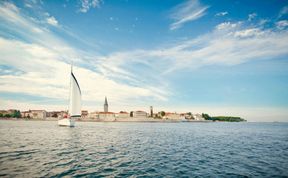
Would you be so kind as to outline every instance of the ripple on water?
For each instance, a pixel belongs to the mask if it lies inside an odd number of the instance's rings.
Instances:
[[[0,121],[0,176],[9,177],[19,176],[30,177],[60,177],[64,176],[85,177],[97,176],[102,177],[205,177],[275,177],[288,176],[288,138],[288,124],[235,123],[211,123],[207,124],[199,123],[85,123],[78,123],[74,129],[56,127],[56,122],[22,122]]]

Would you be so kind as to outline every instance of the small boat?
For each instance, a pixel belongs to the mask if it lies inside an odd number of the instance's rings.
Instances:
[[[80,87],[78,83],[76,78],[73,73],[73,68],[71,65],[70,83],[70,90],[69,105],[68,116],[66,119],[65,117],[59,120],[58,121],[58,125],[61,126],[74,127],[75,125],[75,120],[81,118],[81,92]]]

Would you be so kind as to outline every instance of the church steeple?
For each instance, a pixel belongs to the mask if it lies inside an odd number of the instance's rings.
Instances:
[[[104,108],[104,112],[108,112],[108,103],[106,95],[105,97]]]

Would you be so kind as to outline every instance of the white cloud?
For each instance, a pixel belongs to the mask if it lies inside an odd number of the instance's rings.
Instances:
[[[99,8],[102,1],[100,0],[80,0],[81,6],[79,10],[80,12],[84,13],[88,12],[90,8]]]
[[[58,53],[47,48],[34,44],[27,44],[22,42],[9,40],[0,38],[0,50],[1,58],[0,65],[13,66],[24,73],[16,76],[11,74],[0,76],[1,86],[0,91],[5,92],[9,92],[22,93],[39,96],[51,98],[64,99],[68,98],[69,68],[70,65],[60,60],[62,56]],[[165,92],[159,92],[156,88],[154,89],[149,86],[131,86],[118,83],[100,74],[81,67],[75,67],[74,71],[82,89],[84,101],[102,101],[104,95],[111,97],[112,102],[119,103],[130,99],[134,100],[143,97],[149,97],[162,100],[166,96]]]
[[[276,22],[276,24],[277,28],[281,30],[287,27],[288,25],[288,20],[283,20]]]
[[[216,26],[217,31],[218,30],[232,30],[230,29],[235,28],[241,24],[242,23],[234,23],[228,22],[224,22],[219,24]]]
[[[251,29],[247,29],[236,31],[234,34],[235,37],[243,37],[241,38],[249,37],[253,37],[254,35],[254,37],[263,35],[268,31],[262,31],[261,29],[257,28],[249,28]]]
[[[174,8],[174,9],[170,17],[176,21],[170,25],[170,30],[175,30],[183,26],[185,23],[196,20],[200,18],[205,15],[206,11],[208,8],[208,6],[202,6],[199,2],[198,0],[190,0],[186,2],[181,4]]]
[[[149,66],[149,73],[145,70],[136,72],[136,75],[146,75],[147,73],[153,75],[163,75],[168,74],[177,70],[190,70],[208,65],[236,65],[254,60],[269,59],[279,56],[288,55],[288,43],[288,32],[285,30],[280,31],[271,29],[264,29],[257,27],[246,26],[244,22],[237,22],[233,23],[229,22],[225,22],[216,26],[214,31],[205,35],[196,38],[178,42],[178,44],[166,45],[157,49],[147,50],[137,50],[129,52],[111,54],[109,57],[109,63],[105,63],[109,66],[115,69],[114,74],[121,76],[122,71],[118,73],[116,69],[126,69],[128,72],[127,65],[140,64],[145,66]]]
[[[228,12],[226,11],[222,12],[220,12],[214,15],[217,16],[223,16],[228,15]]]
[[[287,14],[288,14],[288,6],[284,6],[280,11],[278,17],[279,18]]]
[[[257,15],[256,13],[252,13],[248,15],[248,21],[252,21]]]
[[[49,17],[46,19],[47,23],[53,26],[58,26],[58,21],[54,18],[56,17],[50,16],[52,17]]]
[[[269,59],[278,56],[287,55],[288,43],[288,34],[287,30],[265,29],[255,26],[245,26],[245,22],[225,22],[217,25],[213,31],[202,36],[171,44],[165,44],[161,47],[149,50],[137,50],[113,53],[106,56],[97,56],[85,53],[74,48],[67,44],[51,32],[22,14],[18,8],[12,4],[9,3],[4,6],[0,6],[0,19],[6,27],[15,34],[27,39],[28,42],[3,38],[0,38],[0,65],[5,65],[10,66],[22,72],[18,75],[14,75],[10,72],[1,76],[0,81],[1,86],[0,92],[8,92],[23,93],[32,95],[58,99],[68,99],[69,65],[71,59],[75,61],[76,65],[74,71],[82,89],[84,102],[100,102],[102,107],[103,96],[107,95],[110,101],[115,105],[122,106],[126,108],[140,107],[148,103],[166,101],[171,96],[169,83],[166,82],[166,76],[178,70],[191,70],[209,65],[235,65],[255,60]],[[83,58],[87,55],[96,60],[90,61]],[[79,66],[84,66],[89,64],[90,70]],[[128,105],[132,102],[134,106]]]
[[[0,65],[10,66],[16,70],[23,71],[18,75],[13,75],[11,72],[1,76],[0,83],[1,87],[0,92],[9,92],[20,93],[57,99],[67,99],[69,79],[69,63],[73,60],[76,64],[85,66],[90,65],[91,70],[75,66],[74,70],[83,92],[83,98],[84,102],[93,102],[98,101],[102,103],[103,96],[108,96],[115,105],[123,105],[134,101],[136,105],[144,102],[148,99],[151,101],[158,100],[165,100],[168,95],[168,91],[161,91],[156,87],[147,83],[143,85],[139,82],[133,85],[126,84],[118,80],[111,79],[111,75],[105,75],[105,71],[110,70],[114,70],[118,73],[123,71],[121,76],[126,76],[125,68],[121,69],[111,67],[104,64],[101,66],[95,61],[88,61],[86,57],[100,59],[105,57],[91,55],[70,46],[45,28],[41,27],[41,23],[37,23],[21,13],[17,7],[12,4],[8,3],[4,6],[0,6],[0,17],[13,34],[21,36],[21,38],[28,39],[28,43],[18,40],[13,40],[0,37]],[[93,71],[93,68],[102,70],[101,73]],[[132,79],[135,76],[130,74]],[[34,30],[39,28],[39,32]]]

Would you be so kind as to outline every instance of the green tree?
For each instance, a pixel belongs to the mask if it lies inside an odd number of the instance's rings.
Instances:
[[[4,117],[9,118],[12,116],[9,114],[5,114]]]
[[[164,117],[166,113],[163,111],[160,112],[161,117]]]
[[[213,120],[213,118],[211,118],[208,114],[204,113],[202,113],[202,117],[206,120]]]
[[[3,115],[4,114],[0,113],[0,117],[3,117]]]
[[[21,116],[21,114],[19,110],[17,110],[13,111],[13,113],[11,115],[11,117],[16,118],[20,118]]]
[[[130,117],[133,117],[133,111],[130,112]]]

